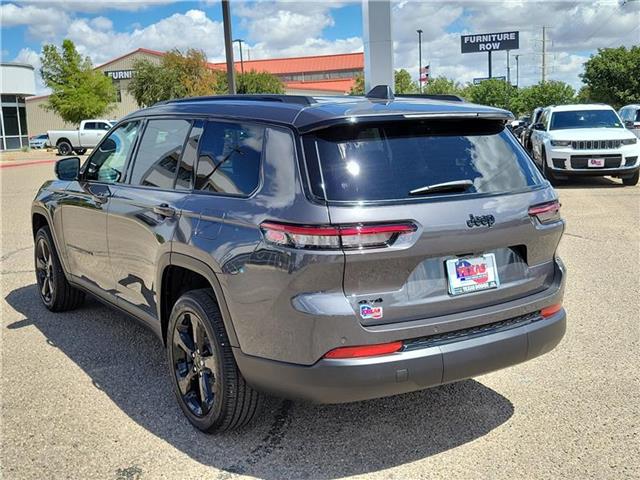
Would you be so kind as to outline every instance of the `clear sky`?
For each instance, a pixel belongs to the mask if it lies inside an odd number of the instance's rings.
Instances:
[[[504,0],[500,1],[469,0],[463,1],[405,1],[393,1],[394,60],[396,68],[406,68],[416,78],[418,66],[417,28],[423,29],[423,62],[431,64],[432,76],[444,75],[464,83],[487,75],[486,54],[460,54],[460,37],[461,33],[481,33],[517,30],[521,32],[520,49],[512,52],[512,79],[515,83],[515,54],[519,54],[520,85],[536,83],[541,75],[542,25],[547,26],[548,78],[566,81],[578,89],[583,62],[599,48],[640,45],[640,0],[557,1]],[[0,0],[1,44],[1,61],[22,61],[38,66],[42,45],[51,42],[59,44],[63,38],[73,39],[81,53],[89,56],[96,65],[140,47],[158,50],[197,48],[204,50],[211,61],[224,60],[220,0],[184,1],[160,0],[10,1]],[[244,1],[232,0],[233,37],[244,39],[246,51],[252,59],[362,51],[362,19],[360,2],[338,1]],[[506,52],[496,52],[494,56],[493,75],[506,75]],[[45,91],[39,82],[40,93]]]

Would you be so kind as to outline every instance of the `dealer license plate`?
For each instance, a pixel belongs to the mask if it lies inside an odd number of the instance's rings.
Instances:
[[[496,288],[500,285],[495,260],[495,255],[492,253],[476,257],[467,257],[451,259],[446,261],[446,265],[449,287],[449,294],[454,296],[469,293]]]
[[[589,158],[588,161],[588,167],[591,168],[601,168],[605,166],[605,159],[603,158]]]

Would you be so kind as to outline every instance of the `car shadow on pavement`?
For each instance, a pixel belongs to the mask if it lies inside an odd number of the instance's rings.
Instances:
[[[566,180],[557,181],[552,184],[555,189],[572,189],[595,188],[625,188],[620,179],[615,179],[607,177],[577,177],[575,178],[570,178]]]
[[[424,391],[382,399],[339,405],[317,405],[273,398],[268,399],[260,417],[243,429],[219,435],[206,435],[192,428],[183,415],[173,396],[161,343],[153,333],[133,320],[89,298],[79,310],[62,314],[49,313],[40,302],[35,284],[17,289],[5,296],[9,305],[26,318],[6,326],[11,329],[36,327],[45,336],[50,347],[59,349],[93,379],[94,386],[102,391],[135,422],[200,463],[220,469],[217,479],[232,478],[233,474],[244,474],[266,479],[295,478],[329,479],[378,471],[423,459],[482,437],[508,420],[513,414],[513,406],[509,400],[473,379]]]

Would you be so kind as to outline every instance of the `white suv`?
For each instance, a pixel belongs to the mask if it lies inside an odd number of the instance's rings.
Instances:
[[[564,105],[547,107],[543,112],[538,123],[534,126],[531,137],[532,156],[545,175],[550,181],[564,179],[570,176],[613,176],[622,178],[624,185],[637,185],[640,167],[638,160],[640,156],[640,145],[636,136],[628,130],[614,109],[606,105]]]

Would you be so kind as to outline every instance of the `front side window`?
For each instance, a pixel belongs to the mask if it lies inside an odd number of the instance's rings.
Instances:
[[[612,110],[580,110],[578,111],[564,111],[554,112],[551,118],[550,130],[574,129],[589,128],[622,128],[623,126],[615,112]]]
[[[424,195],[431,187],[440,185],[428,196],[470,194],[503,193],[520,191],[539,183],[539,177],[531,163],[501,122],[476,120],[424,120],[379,123],[358,125],[343,125],[332,127],[304,137],[305,154],[314,192],[319,197],[331,201],[379,201],[408,199]],[[451,182],[464,185],[457,191],[442,189],[442,185]]]
[[[130,183],[134,185],[148,186],[168,189],[172,189],[178,164],[186,137],[191,125],[191,121],[183,119],[159,119],[149,121],[144,131],[132,170]]]
[[[84,171],[84,179],[88,181],[98,181],[106,183],[115,183],[121,181],[126,160],[134,145],[137,133],[140,125],[140,121],[133,121],[120,126],[107,136],[103,142],[94,151],[90,157]]]
[[[194,189],[198,190],[233,195],[250,195],[258,186],[260,174],[260,167],[264,136],[264,127],[256,125],[219,122],[212,121],[207,123],[200,139],[199,157]]]
[[[94,122],[86,122],[84,125],[84,130],[96,130],[96,123]]]

